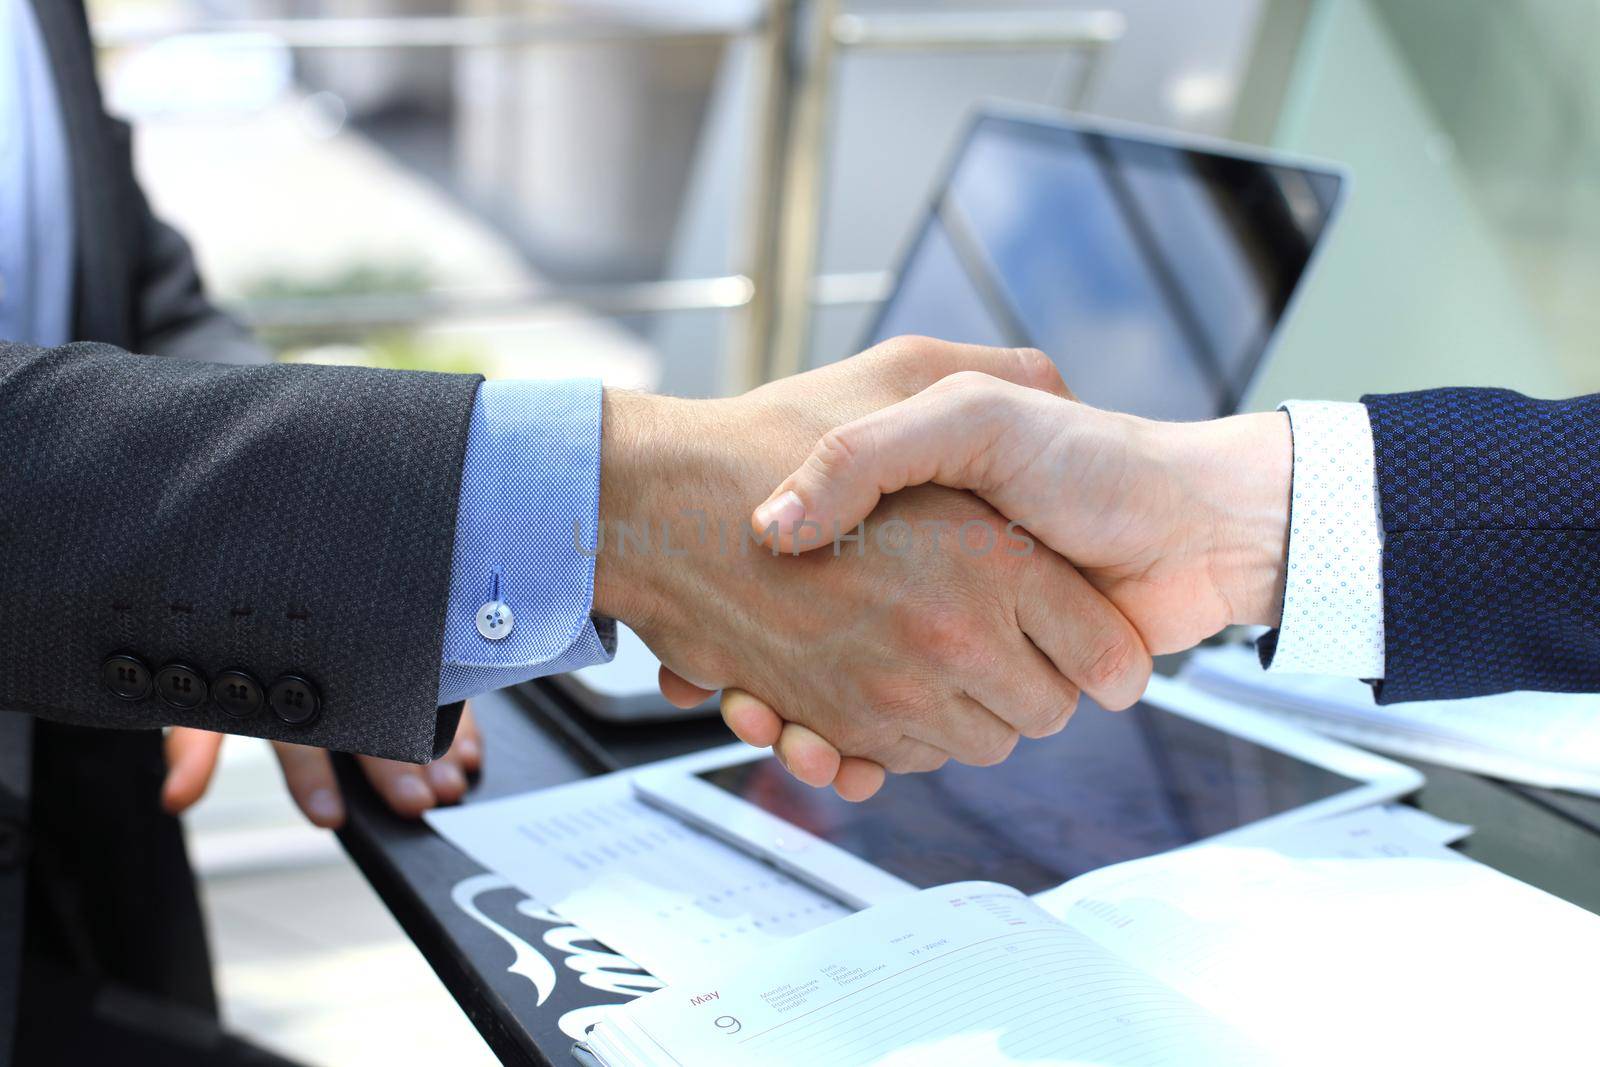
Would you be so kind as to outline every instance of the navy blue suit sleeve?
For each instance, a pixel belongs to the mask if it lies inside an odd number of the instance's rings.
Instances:
[[[1600,692],[1600,394],[1565,400],[1536,400],[1507,390],[1455,388],[1363,397],[1371,418],[1384,538],[1385,679],[1375,686],[1379,703],[1467,697],[1514,690]]]

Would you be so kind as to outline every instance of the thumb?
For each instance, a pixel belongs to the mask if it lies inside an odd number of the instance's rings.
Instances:
[[[219,749],[224,739],[224,734],[184,727],[175,727],[167,732],[164,744],[168,770],[162,788],[161,797],[163,809],[171,815],[180,814],[195,804],[205,793],[217,765]]]
[[[687,680],[662,663],[658,673],[658,685],[663,696],[668,702],[681,709],[692,709],[715,695],[716,690],[706,689]]]
[[[988,456],[1006,430],[1008,396],[1025,388],[976,372],[968,371],[948,376],[918,394],[827,432],[802,464],[753,512],[752,527],[762,541],[796,554],[828,543],[866,518],[884,495],[927,482],[982,492],[981,477]]]

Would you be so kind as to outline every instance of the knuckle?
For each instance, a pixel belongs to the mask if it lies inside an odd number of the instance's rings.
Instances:
[[[1029,733],[1025,736],[1036,739],[1052,736],[1063,730],[1076,710],[1078,695],[1074,686],[1073,692],[1065,699],[1056,703],[1051,709],[1049,714],[1035,732]]]
[[[963,369],[946,376],[930,388],[945,392],[951,392],[963,395],[987,391],[997,383],[992,376],[977,370]]]
[[[1019,369],[1020,380],[1031,388],[1060,390],[1065,387],[1061,374],[1054,361],[1041,350],[1029,347],[1014,350]]]
[[[902,334],[890,338],[874,346],[873,353],[894,369],[914,378],[926,375],[926,362],[936,351],[941,342],[929,337],[911,334]]]
[[[885,752],[880,762],[888,772],[899,774],[914,773],[921,769],[918,763],[918,758],[917,754],[902,747]]]
[[[1033,702],[1022,717],[1022,721],[1018,724],[1022,735],[1031,738],[1046,736],[1051,730],[1052,725],[1061,717],[1061,701],[1057,692],[1053,689],[1049,692],[1041,694],[1039,699]]]
[[[1122,690],[1138,671],[1138,665],[1144,658],[1136,641],[1126,634],[1114,634],[1105,637],[1093,647],[1084,674],[1084,688],[1099,693]]]
[[[911,628],[913,641],[923,654],[940,667],[957,672],[963,672],[980,666],[985,660],[983,636],[965,611],[952,606],[936,606],[922,609],[914,618]]]
[[[900,748],[887,757],[886,769],[898,774],[925,773],[937,770],[949,760],[948,754],[927,746],[907,746]]]
[[[825,477],[836,476],[848,470],[858,458],[861,445],[858,432],[849,426],[832,428],[824,434],[813,451],[810,462],[814,470]]]
[[[1014,729],[1006,732],[972,757],[968,762],[975,766],[985,767],[997,765],[1009,757],[1019,742],[1020,734]]]
[[[908,356],[914,356],[932,346],[940,344],[936,339],[924,335],[912,334],[899,334],[886,341],[885,345],[893,349],[896,354],[902,354]]]

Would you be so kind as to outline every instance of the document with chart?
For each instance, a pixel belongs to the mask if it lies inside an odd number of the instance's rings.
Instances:
[[[1376,809],[1262,833],[1257,839],[1197,846],[1088,873],[1039,904],[998,883],[962,883],[925,890],[815,929],[752,961],[690,985],[674,985],[617,1009],[589,1033],[586,1050],[605,1067],[672,1065],[871,1065],[1064,1064],[1130,1067],[1277,1064],[1570,1062],[1573,1051],[1600,1048],[1592,1005],[1594,960],[1600,959],[1600,919],[1406,830],[1404,822]]]
[[[848,914],[848,909],[831,898],[739,850],[641,802],[634,794],[631,772],[620,772],[522,795],[425,813],[429,825],[480,864],[505,876],[537,902],[563,916],[655,976],[671,983],[691,979],[707,966],[725,965]]]

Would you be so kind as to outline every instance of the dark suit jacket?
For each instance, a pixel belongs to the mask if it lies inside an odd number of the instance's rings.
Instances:
[[[83,343],[56,350],[0,345],[0,707],[0,791],[0,1063],[12,1047],[21,983],[25,1030],[45,1027],[70,987],[96,998],[106,989],[214,1012],[203,936],[177,823],[159,811],[160,725],[182,724],[421,761],[448,746],[460,709],[436,709],[443,620],[466,431],[477,378],[268,364],[243,330],[207,303],[184,240],[153,218],[132,173],[127,128],[103,114],[84,14],[78,0],[33,0],[54,68],[70,148],[78,232],[75,333]],[[295,726],[264,709],[236,719],[211,702],[182,711],[152,695],[129,702],[102,686],[102,661],[129,652],[153,668],[179,660],[209,678],[232,667],[268,683],[286,673],[311,679],[322,702],[318,718]]]
[[[1536,400],[1506,390],[1455,388],[1365,397],[1373,432],[1384,545],[1385,678],[1377,687],[1380,702],[1467,697],[1514,690],[1600,692],[1600,395],[1560,400]]]

